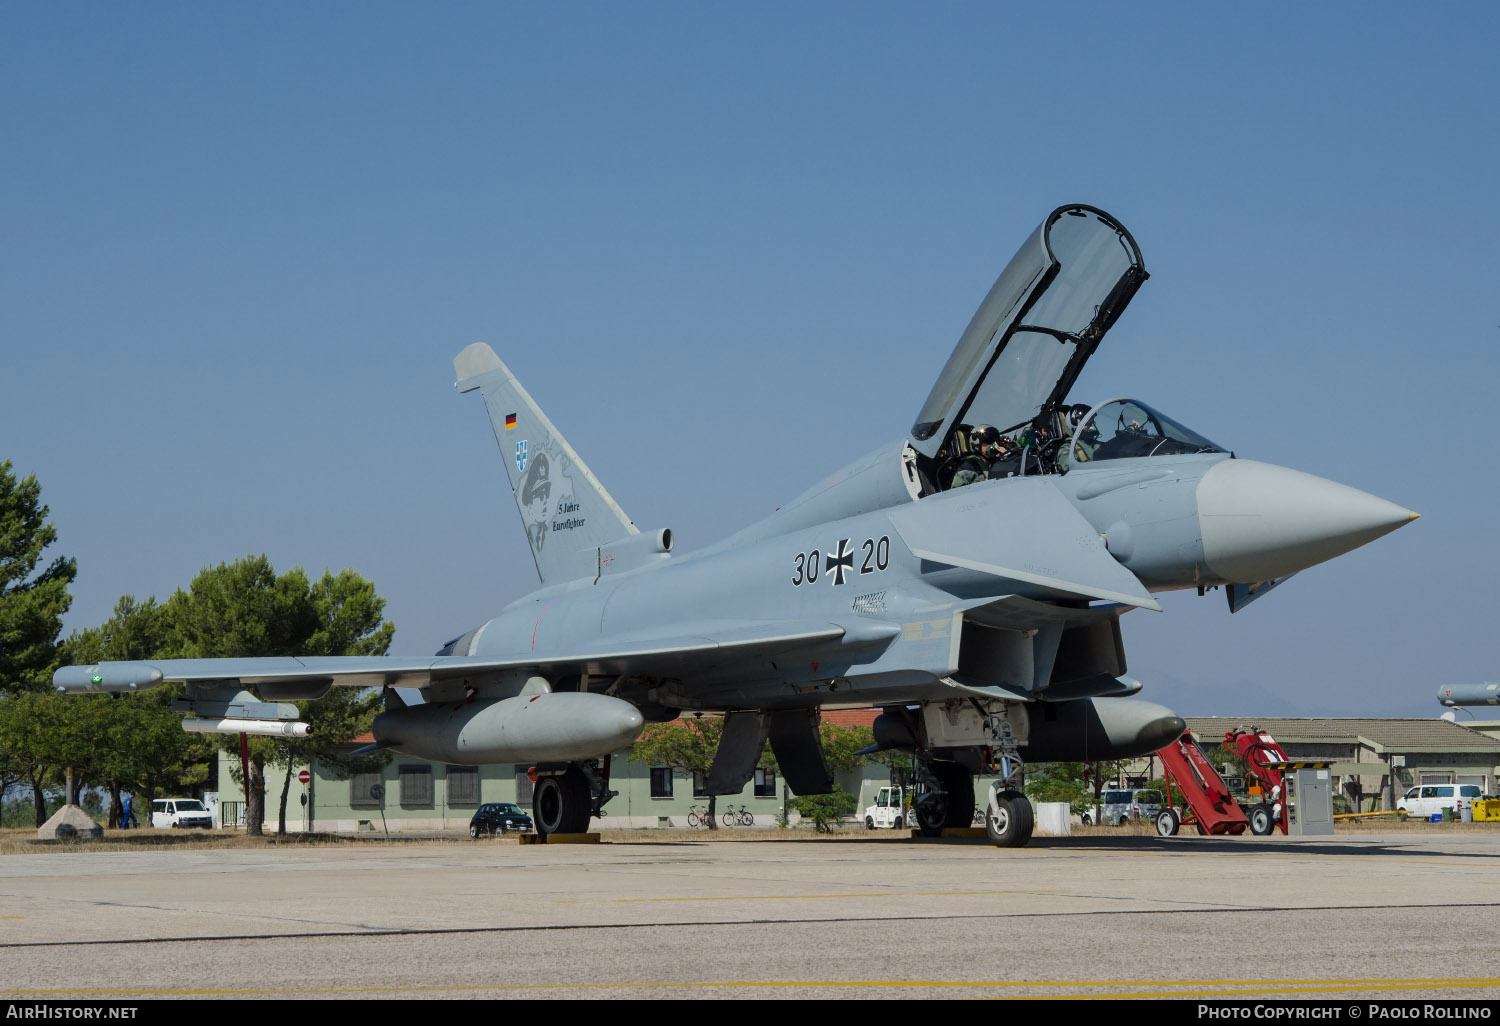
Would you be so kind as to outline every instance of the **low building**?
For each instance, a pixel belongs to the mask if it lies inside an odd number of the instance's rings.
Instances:
[[[1237,728],[1255,727],[1271,734],[1292,761],[1318,761],[1330,763],[1335,795],[1343,798],[1351,810],[1374,811],[1394,809],[1396,800],[1411,786],[1427,783],[1476,784],[1486,794],[1495,794],[1500,776],[1500,739],[1445,719],[1303,718],[1267,718],[1187,717],[1188,729],[1206,750],[1223,742],[1226,733]]]
[[[287,803],[287,832],[326,832],[391,831],[440,832],[466,829],[479,804],[493,802],[513,802],[529,811],[534,786],[528,775],[530,764],[471,766],[448,765],[395,754],[380,771],[342,777],[334,766],[315,760],[312,766],[267,767],[266,829],[276,830],[283,787],[290,781]],[[610,788],[619,792],[605,807],[603,825],[612,828],[688,827],[690,815],[706,815],[709,803],[700,774],[633,761],[628,750],[610,756]],[[757,826],[774,825],[791,795],[774,771],[758,770],[739,795],[719,795],[715,812],[721,823],[730,806],[748,811]],[[236,780],[238,757],[220,753],[221,819],[225,827],[244,824],[243,792]],[[878,787],[889,782],[884,767],[876,765],[837,775],[837,785],[857,797],[859,810],[871,802]],[[826,719],[842,726],[869,726],[877,712],[869,711],[828,713]],[[350,749],[372,742],[372,735],[351,740]],[[310,778],[304,785],[298,778],[304,769]]]

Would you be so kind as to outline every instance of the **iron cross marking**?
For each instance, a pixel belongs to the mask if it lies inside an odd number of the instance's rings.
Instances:
[[[829,554],[826,557],[825,571],[834,574],[833,584],[837,586],[844,584],[846,571],[852,573],[853,567],[853,553],[849,546],[850,539],[842,539],[839,543],[837,555]]]

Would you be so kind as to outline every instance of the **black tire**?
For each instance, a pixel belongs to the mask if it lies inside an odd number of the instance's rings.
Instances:
[[[1020,791],[1008,790],[996,795],[996,805],[992,809],[987,802],[985,809],[985,822],[987,834],[994,845],[1005,847],[1018,847],[1026,845],[1031,838],[1034,828],[1034,810],[1029,800]]]
[[[537,783],[533,798],[533,816],[536,832],[541,835],[583,833],[587,830],[590,817],[592,797],[587,779],[582,770],[571,765],[563,775],[542,777]]]
[[[903,817],[897,816],[894,821],[893,825],[894,829],[898,830],[903,829],[904,825]]]
[[[865,819],[865,823],[867,830],[873,830],[875,827],[875,825],[872,817],[868,816]]]
[[[730,812],[726,812],[720,819],[725,827],[732,827],[736,825],[736,818],[734,813]]]
[[[740,820],[740,824],[747,827],[754,826],[754,815],[749,813],[744,813]]]
[[[1155,819],[1157,835],[1164,837],[1176,836],[1179,830],[1180,820],[1174,809],[1163,809]]]
[[[974,800],[973,777],[965,767],[953,762],[932,762],[931,770],[938,779],[944,794],[940,799],[930,793],[919,799],[915,811],[918,824],[924,836],[940,836],[944,828],[970,826]]]
[[[469,829],[469,834],[471,839],[478,840],[482,835],[481,825],[475,822],[471,822]]]
[[[1092,825],[1092,818],[1090,813],[1085,812],[1081,814],[1081,825],[1086,826]]]
[[[1261,803],[1252,808],[1249,818],[1251,833],[1256,836],[1267,836],[1273,831],[1275,824],[1271,809],[1268,805]]]

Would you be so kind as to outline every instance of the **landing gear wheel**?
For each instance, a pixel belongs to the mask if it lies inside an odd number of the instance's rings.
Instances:
[[[1265,836],[1270,834],[1274,828],[1274,821],[1270,807],[1263,803],[1254,807],[1251,811],[1249,819],[1251,832],[1256,836]]]
[[[941,835],[943,829],[951,827],[964,827],[970,824],[974,800],[973,777],[965,767],[955,762],[932,762],[929,767],[944,791],[941,797],[932,792],[919,798],[915,810],[917,822],[924,836],[935,837]]]
[[[1034,829],[1034,810],[1029,800],[1021,792],[1014,790],[997,791],[992,787],[984,810],[986,833],[994,845],[1004,847],[1024,847],[1031,839]]]
[[[1164,837],[1174,836],[1179,832],[1180,820],[1174,809],[1163,809],[1156,817],[1155,822],[1158,835]]]
[[[533,798],[534,817],[536,832],[541,835],[579,833],[586,832],[591,814],[592,796],[587,778],[578,766],[570,766],[563,775],[544,777],[537,782]]]

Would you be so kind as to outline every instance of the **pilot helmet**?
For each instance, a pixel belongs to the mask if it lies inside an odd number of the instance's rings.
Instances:
[[[985,448],[1000,441],[1000,435],[995,427],[988,425],[977,425],[969,431],[971,452],[982,454]]]

